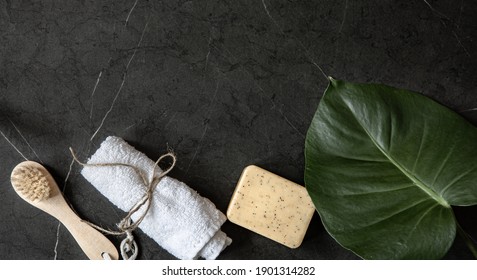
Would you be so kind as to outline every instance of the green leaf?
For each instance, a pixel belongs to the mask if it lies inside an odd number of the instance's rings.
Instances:
[[[356,84],[330,79],[330,83],[319,105],[307,134],[305,146],[305,184],[326,229],[341,245],[365,259],[441,259],[452,245],[456,232],[456,222],[451,205],[465,206],[477,204],[477,129],[454,112],[420,94],[383,85],[369,84]]]

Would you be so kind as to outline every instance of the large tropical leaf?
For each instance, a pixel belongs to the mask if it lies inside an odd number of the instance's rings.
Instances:
[[[306,137],[305,152],[306,161],[305,184],[326,229],[340,244],[366,259],[439,259],[447,252],[455,237],[456,223],[451,205],[465,206],[477,204],[477,129],[457,114],[420,94],[383,85],[369,84],[354,84],[331,79],[324,96],[321,100]]]

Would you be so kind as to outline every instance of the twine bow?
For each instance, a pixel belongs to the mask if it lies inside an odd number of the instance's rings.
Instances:
[[[118,230],[116,231],[105,229],[95,224],[85,220],[81,220],[96,229],[108,234],[115,235],[127,235],[122,241],[120,245],[121,255],[125,260],[135,260],[138,254],[138,248],[137,244],[134,240],[134,237],[132,233],[139,225],[142,222],[150,208],[154,190],[159,182],[173,169],[176,163],[176,157],[171,151],[161,156],[154,164],[153,169],[149,178],[137,167],[129,164],[121,163],[101,163],[89,164],[79,161],[71,147],[70,151],[75,161],[79,164],[85,167],[112,167],[121,166],[133,169],[138,175],[142,179],[143,183],[146,187],[146,192],[140,200],[131,208],[126,216],[117,224]],[[155,177],[156,170],[160,162],[167,157],[172,157],[172,164]],[[133,223],[131,218],[133,214],[140,210],[145,205],[145,209],[139,218]]]

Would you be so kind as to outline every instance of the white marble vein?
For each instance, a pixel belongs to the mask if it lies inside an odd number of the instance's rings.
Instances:
[[[0,130],[0,133],[9,144],[14,148],[16,152],[26,160],[28,160],[24,154],[20,152],[20,151],[9,139],[3,132],[3,131]]]

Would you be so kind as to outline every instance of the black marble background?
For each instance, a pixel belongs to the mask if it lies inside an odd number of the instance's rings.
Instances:
[[[420,92],[457,111],[477,125],[477,111],[468,110],[477,107],[477,17],[477,2],[473,0],[418,0],[414,1],[366,0],[278,1],[274,0],[208,1],[147,1],[143,0],[99,1],[0,1],[0,177],[0,259],[85,259],[84,255],[67,231],[52,218],[21,200],[12,189],[9,179],[12,168],[25,158],[42,162],[52,172],[67,198],[82,217],[107,227],[116,224],[124,214],[98,193],[79,173],[80,167],[73,163],[68,148],[73,147],[84,161],[108,135],[119,135],[154,160],[171,146],[178,156],[178,163],[171,176],[183,181],[216,204],[224,213],[236,183],[244,166],[255,164],[303,185],[304,158],[303,151],[305,134],[327,83],[318,66],[329,76],[354,82],[376,82]],[[302,246],[292,250],[228,222],[222,227],[234,242],[220,255],[219,259],[357,259],[354,255],[338,245],[326,232],[315,214]],[[141,231],[135,234],[140,246],[140,259],[174,259]],[[477,207],[456,209],[457,218],[469,233],[477,238]],[[467,259],[473,257],[458,236],[446,259]],[[117,246],[121,239],[110,237]]]

